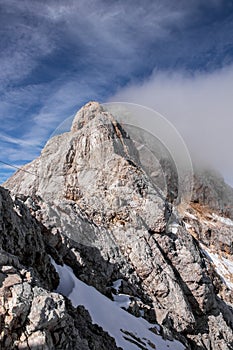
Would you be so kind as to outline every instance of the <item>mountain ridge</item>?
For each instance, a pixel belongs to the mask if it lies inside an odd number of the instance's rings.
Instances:
[[[51,138],[38,158],[22,169],[26,172],[19,171],[4,184],[18,199],[44,227],[44,237],[51,255],[56,262],[70,265],[81,280],[93,286],[103,294],[111,297],[110,286],[114,280],[123,279],[123,292],[130,292],[132,302],[129,311],[137,316],[144,313],[146,319],[160,324],[166,336],[180,340],[188,349],[203,350],[231,349],[233,345],[233,335],[232,290],[225,284],[209,259],[203,252],[213,247],[232,258],[232,250],[231,225],[218,219],[218,225],[213,227],[214,219],[212,212],[218,210],[231,218],[231,212],[227,214],[225,203],[228,198],[220,198],[223,204],[219,206],[215,200],[220,194],[209,196],[214,181],[207,181],[198,187],[198,180],[194,189],[193,204],[188,206],[182,216],[174,210],[172,205],[157,183],[143,170],[137,149],[130,137],[110,114],[96,102],[91,102],[83,107],[76,115],[70,132]],[[210,210],[208,221],[202,212],[208,203]],[[203,197],[202,187],[206,189]],[[220,226],[222,233],[218,235]]]

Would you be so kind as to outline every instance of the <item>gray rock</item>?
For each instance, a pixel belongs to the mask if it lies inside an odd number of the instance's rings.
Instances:
[[[169,187],[166,197],[161,184],[162,179],[159,172],[153,179],[148,160],[143,164],[135,145],[129,136],[107,111],[97,103],[92,102],[83,107],[75,117],[70,132],[55,137],[48,141],[39,158],[24,167],[25,172],[19,171],[4,184],[14,194],[24,194],[16,198],[18,211],[27,206],[31,214],[43,225],[42,236],[38,237],[41,249],[49,252],[58,261],[64,261],[71,266],[79,278],[95,287],[107,296],[113,280],[122,278],[135,297],[139,296],[162,327],[164,335],[181,339],[189,349],[202,350],[233,349],[232,310],[223,296],[219,297],[216,287],[218,279],[205,261],[198,239],[208,245],[212,242],[205,233],[207,228],[204,218],[193,219],[175,211],[171,214],[172,206],[167,200],[176,200],[177,188],[173,181],[173,166],[169,166],[164,158],[159,159],[167,170],[165,178]],[[38,337],[49,336],[50,327],[54,328],[53,319],[65,320],[70,317],[76,325],[73,311],[67,312],[62,298],[41,290],[38,297],[34,296],[31,309],[35,319],[29,314],[30,323],[26,331],[40,332]],[[207,205],[217,212],[224,212],[227,216],[226,205],[228,200],[227,189],[222,182],[220,187],[226,190],[221,198],[216,182],[200,178],[193,195],[193,203],[187,209],[190,214],[197,211],[194,205]],[[213,241],[231,248],[230,229],[220,225],[213,233]],[[97,349],[92,328],[87,316],[83,318],[88,325],[84,330],[86,345]],[[59,339],[59,345],[69,346],[59,334],[54,338]],[[21,258],[20,262],[24,263],[23,255],[13,250],[9,252]],[[33,258],[31,264],[40,277],[44,270],[35,268]],[[54,307],[58,298],[63,304],[59,307]],[[108,338],[105,349],[112,347]],[[188,223],[193,230],[185,229]],[[27,242],[22,240],[22,250]],[[139,312],[136,306],[132,311]],[[209,190],[203,195],[204,188]],[[52,312],[50,304],[55,308]],[[19,232],[23,239],[23,233]]]
[[[115,342],[110,336],[99,327],[93,325],[89,313],[83,311],[75,310],[63,296],[51,291],[57,285],[58,277],[48,257],[44,234],[46,230],[30,213],[28,208],[17,198],[14,202],[10,197],[9,192],[0,187],[0,219],[1,225],[0,248],[0,323],[1,327],[0,340],[0,348],[5,350],[20,349],[67,349],[88,350],[93,349],[93,337],[96,348],[111,349],[117,349]],[[32,203],[28,199],[27,203]],[[34,206],[34,210],[39,208]]]

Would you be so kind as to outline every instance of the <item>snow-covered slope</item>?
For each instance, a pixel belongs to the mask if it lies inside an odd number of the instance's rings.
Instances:
[[[184,350],[185,348],[180,342],[165,340],[160,336],[149,330],[151,328],[157,329],[156,325],[151,324],[142,318],[137,318],[119,307],[118,305],[100,293],[94,288],[85,284],[76,277],[70,267],[66,265],[61,266],[56,264],[52,259],[52,262],[58,273],[60,278],[60,282],[57,291],[70,299],[73,305],[73,306],[84,305],[91,315],[93,322],[99,325],[113,337],[115,338],[117,345],[125,350],[136,350],[140,349],[147,350],[155,349],[160,350]]]
[[[205,254],[209,260],[210,260],[217,272],[220,276],[229,289],[233,290],[233,260],[231,260],[214,252],[207,248],[202,245],[201,245]]]

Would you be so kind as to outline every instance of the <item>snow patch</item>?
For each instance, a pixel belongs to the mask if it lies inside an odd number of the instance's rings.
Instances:
[[[128,309],[130,305],[131,301],[130,296],[125,294],[116,294],[118,295],[112,294],[112,298],[113,296],[114,302],[119,306],[117,307]]]
[[[178,228],[180,225],[174,221],[175,222],[169,223],[168,227],[168,231],[174,233],[172,234],[176,234],[178,230]]]
[[[117,346],[121,347],[125,350],[138,350],[143,348],[147,350],[155,349],[164,350],[184,350],[185,346],[176,340],[172,341],[162,339],[162,337],[153,333],[148,329],[157,327],[153,324],[151,324],[143,318],[137,318],[119,307],[112,301],[100,293],[94,288],[85,284],[75,276],[71,268],[66,265],[61,266],[56,264],[51,258],[51,260],[60,278],[60,282],[57,291],[63,294],[70,299],[74,307],[82,304],[88,310],[94,323],[98,324],[100,326],[114,338],[115,338]]]
[[[231,219],[219,216],[214,213],[212,213],[212,217],[216,220],[224,224],[229,226],[233,226],[233,221]]]
[[[196,216],[192,214],[187,211],[185,211],[185,215],[190,218],[194,220],[197,220],[197,217]]]
[[[122,284],[123,279],[119,279],[115,281],[114,280],[112,287],[112,289],[114,289],[116,293],[117,294],[112,293],[112,296],[115,303],[116,305],[117,303],[118,307],[128,309],[130,305],[131,301],[131,299],[130,295],[119,293],[120,288]]]
[[[224,257],[221,256],[216,253],[214,253],[202,245],[201,246],[204,253],[207,257],[213,264],[215,267],[217,272],[220,276],[225,284],[226,284],[228,288],[233,290],[233,261]]]
[[[119,290],[121,286],[123,280],[121,279],[117,279],[119,280],[114,281],[112,287],[116,292],[117,293],[119,293]]]
[[[192,228],[193,227],[189,224],[185,222],[184,223],[186,230],[188,230]]]

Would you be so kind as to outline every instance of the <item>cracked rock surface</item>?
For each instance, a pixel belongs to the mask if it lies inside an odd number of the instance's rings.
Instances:
[[[5,310],[14,310],[18,316],[9,318],[9,323],[12,327],[11,336],[3,336],[12,344],[27,344],[39,342],[52,349],[89,349],[94,327],[84,310],[79,308],[76,314],[65,298],[51,291],[57,286],[57,276],[49,260],[48,253],[58,262],[71,266],[79,278],[109,297],[112,282],[120,278],[124,281],[123,288],[134,298],[136,306],[130,310],[135,314],[140,311],[136,301],[139,296],[141,302],[140,307],[147,320],[159,322],[164,333],[183,342],[187,349],[202,350],[229,350],[233,348],[233,316],[230,289],[219,288],[220,277],[204,254],[200,244],[210,245],[217,240],[228,248],[228,254],[232,255],[232,228],[222,223],[211,230],[212,234],[208,237],[209,224],[203,216],[204,206],[209,205],[215,212],[217,191],[211,198],[202,196],[202,186],[207,186],[204,180],[195,194],[185,216],[172,211],[172,206],[159,187],[142,168],[137,148],[129,136],[109,113],[98,103],[92,102],[83,107],[76,115],[70,132],[53,137],[47,144],[38,158],[23,168],[28,172],[19,171],[4,184],[15,197],[14,205],[7,190],[1,190],[0,209],[4,218],[0,223],[5,234],[0,238],[3,252],[11,260],[4,265],[13,267],[10,279],[7,284],[13,298],[6,293]],[[93,336],[93,341],[104,339],[107,348],[116,348],[115,341],[103,332],[98,338]],[[84,322],[85,331],[80,334],[75,317]],[[172,219],[176,226],[175,230],[167,228]],[[28,301],[20,304],[16,297],[24,298]],[[207,181],[210,191],[213,183]],[[220,202],[225,203],[227,197]],[[64,326],[64,332],[59,331]]]
[[[5,350],[20,349],[79,349],[87,350],[95,348],[111,349],[117,349],[115,341],[97,325],[93,325],[89,314],[82,306],[74,309],[68,300],[61,295],[52,291],[56,288],[59,279],[47,253],[43,233],[43,226],[32,217],[28,208],[21,202],[12,200],[8,191],[0,187],[0,223],[1,227],[0,246],[0,325],[1,332],[0,337],[0,348]]]

